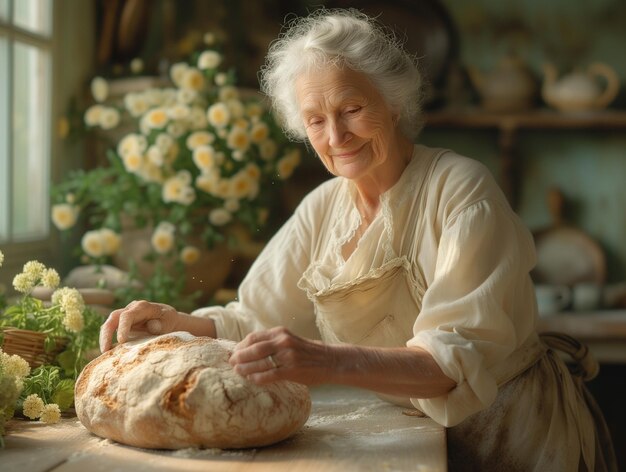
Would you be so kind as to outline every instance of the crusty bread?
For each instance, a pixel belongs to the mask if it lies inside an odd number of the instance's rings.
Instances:
[[[301,428],[310,414],[311,404],[308,388],[295,382],[281,381],[263,386],[257,386],[234,372],[228,361],[235,343],[227,340],[193,336],[187,333],[178,332],[119,345],[89,363],[77,379],[75,390],[75,404],[78,418],[89,431],[99,436],[136,447],[171,449],[198,447],[227,449],[264,446],[283,440]]]

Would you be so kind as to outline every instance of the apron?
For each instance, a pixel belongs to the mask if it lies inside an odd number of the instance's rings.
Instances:
[[[424,277],[420,269],[410,262],[417,256],[414,241],[420,239],[424,224],[418,224],[408,231],[401,244],[400,251],[401,256],[393,255],[383,265],[356,279],[342,284],[332,284],[318,291],[308,270],[300,284],[304,288],[315,305],[316,321],[322,340],[327,343],[344,343],[382,347],[403,346],[413,335],[414,317],[400,315],[407,312],[407,307],[411,307],[411,312],[419,314],[426,285]],[[419,198],[414,198],[409,212],[423,214],[426,203],[426,192],[424,183],[428,181],[440,156],[447,151],[435,148],[430,154],[419,157],[426,160],[421,167],[426,170],[421,172],[415,185]]]
[[[564,380],[565,386],[551,404],[553,411],[565,407],[568,419],[575,418],[554,430],[546,446],[563,450],[563,438],[559,434],[563,428],[575,431],[587,430],[570,439],[579,443],[582,458],[588,470],[594,470],[600,464],[604,464],[604,457],[593,430],[599,429],[608,433],[600,412],[594,402],[589,408],[594,412],[593,419],[585,404],[594,401],[581,384],[564,378],[569,372],[557,355],[548,356],[552,351],[534,334],[507,358],[493,367],[492,371],[498,383],[500,393],[491,407],[470,417],[457,426],[448,429],[449,468],[465,470],[570,470],[553,466],[563,464],[564,457],[532,453],[539,446],[529,443],[519,448],[520,440],[529,433],[537,432],[537,438],[552,427],[550,421],[545,421],[536,429],[517,420],[529,414],[524,409],[537,400],[536,396],[541,393],[542,383],[529,373],[539,366],[540,376],[546,369],[554,371],[552,379]],[[329,344],[346,343],[364,346],[387,347],[405,346],[407,341],[414,336],[413,328],[415,316],[406,316],[408,306],[411,313],[420,313],[426,287],[425,278],[419,266],[410,262],[417,259],[415,240],[420,241],[424,226],[421,220],[426,204],[427,184],[439,158],[446,150],[436,149],[420,159],[426,159],[415,185],[418,196],[412,199],[408,215],[415,215],[418,223],[402,237],[399,256],[392,254],[383,265],[356,279],[318,289],[314,283],[315,274],[308,270],[298,284],[307,292],[315,307],[316,321],[322,340]],[[415,411],[415,407],[408,398],[380,396],[385,399]],[[538,393],[524,401],[518,396],[527,396],[526,386],[530,374]],[[554,344],[564,347],[567,343],[556,334]],[[612,448],[604,452],[610,464]],[[552,412],[557,416],[563,416],[561,410]],[[477,441],[481,436],[484,441],[479,447]],[[505,433],[508,439],[498,440]],[[520,452],[510,455],[511,450]]]

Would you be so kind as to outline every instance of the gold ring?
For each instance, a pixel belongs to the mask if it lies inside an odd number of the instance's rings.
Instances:
[[[278,365],[272,355],[270,355],[267,357],[273,369],[277,369],[278,367]]]

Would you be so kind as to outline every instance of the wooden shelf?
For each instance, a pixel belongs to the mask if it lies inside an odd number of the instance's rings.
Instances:
[[[426,127],[433,128],[493,128],[503,130],[536,129],[598,129],[602,130],[621,129],[626,129],[626,110],[604,110],[574,113],[564,113],[548,109],[537,109],[529,111],[513,113],[498,113],[486,111],[478,108],[472,109],[448,109],[426,113]]]
[[[591,130],[606,131],[626,129],[626,110],[603,110],[574,113],[565,113],[547,109],[538,109],[514,113],[497,113],[478,108],[469,108],[465,109],[447,109],[429,112],[425,116],[425,129],[492,129],[498,131],[498,145],[501,162],[501,186],[511,205],[515,209],[519,200],[519,160],[516,155],[517,133],[521,130]]]

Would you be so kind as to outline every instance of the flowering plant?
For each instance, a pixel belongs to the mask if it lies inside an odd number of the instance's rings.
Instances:
[[[25,264],[22,272],[13,278],[13,288],[22,294],[13,302],[9,302],[0,309],[0,345],[7,351],[5,327],[34,331],[45,334],[45,351],[55,348],[60,337],[67,341],[64,349],[49,363],[32,370],[26,360],[18,355],[0,351],[0,432],[3,432],[4,422],[12,416],[17,407],[21,407],[25,416],[34,419],[40,418],[43,422],[56,422],[60,417],[60,412],[72,406],[74,381],[88,360],[87,352],[97,347],[102,316],[85,306],[82,296],[78,290],[66,287],[59,288],[60,278],[56,271],[37,261],[30,261]],[[34,297],[31,293],[36,286],[54,290],[49,304]],[[5,258],[0,250],[0,267]]]
[[[124,222],[130,220],[136,228],[147,227],[152,229],[152,258],[167,257],[176,259],[179,264],[192,264],[198,259],[200,247],[190,241],[190,236],[200,236],[201,245],[210,248],[229,237],[231,225],[242,222],[254,235],[265,224],[275,184],[290,177],[300,160],[300,149],[289,143],[258,94],[246,93],[235,86],[235,73],[223,68],[224,59],[213,35],[207,33],[203,49],[193,53],[189,61],[176,63],[170,69],[171,86],[127,93],[120,102],[107,101],[110,85],[104,78],[95,78],[91,83],[92,95],[97,103],[87,109],[84,119],[88,127],[112,130],[129,122],[135,128],[120,138],[115,149],[108,152],[109,166],[86,171],[75,171],[53,191],[52,221],[61,230],[68,230],[75,225],[80,214],[87,215],[90,228],[81,238],[81,255],[87,262],[102,263],[119,250],[121,232]]]

